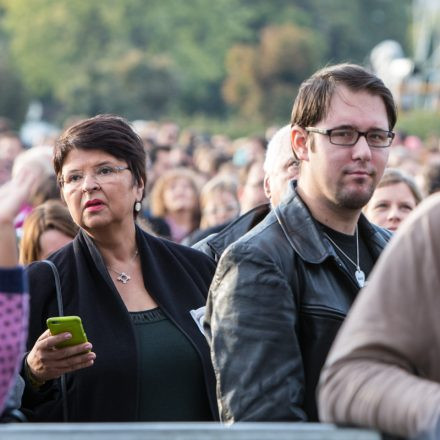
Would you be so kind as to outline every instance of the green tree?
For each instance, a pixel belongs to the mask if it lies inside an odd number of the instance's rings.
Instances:
[[[322,52],[325,46],[319,37],[308,29],[288,24],[279,26],[268,26],[262,30],[260,42],[257,46],[233,46],[228,55],[228,74],[223,87],[224,97],[227,102],[236,107],[243,116],[261,117],[268,122],[275,120],[286,120],[288,115],[299,84],[318,67]]]

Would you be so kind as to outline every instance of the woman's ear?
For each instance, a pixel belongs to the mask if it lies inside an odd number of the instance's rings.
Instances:
[[[293,152],[297,159],[301,161],[308,161],[309,152],[308,149],[309,146],[307,142],[308,134],[306,130],[296,125],[292,127],[291,134],[291,143]]]
[[[136,200],[138,200],[138,201],[143,199],[145,186],[144,182],[141,178],[139,183],[135,183],[136,187]]]

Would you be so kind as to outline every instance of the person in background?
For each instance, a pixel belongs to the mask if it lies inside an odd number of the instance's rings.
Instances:
[[[205,253],[218,262],[221,255],[228,245],[237,240],[259,223],[269,213],[271,208],[278,206],[288,186],[289,181],[297,179],[299,172],[298,160],[294,156],[291,148],[290,129],[290,125],[286,125],[277,131],[269,142],[266,152],[265,160],[263,166],[264,173],[263,184],[263,188],[266,197],[270,200],[270,204],[259,205],[243,214],[216,234],[212,234],[205,238],[194,244],[193,247]]]
[[[50,194],[53,194],[53,180],[54,174],[51,162],[52,152],[52,147],[33,147],[30,149],[26,150],[17,156],[13,164],[12,175],[18,174],[23,167],[37,169],[39,174],[39,181],[33,190],[32,194],[27,203],[23,205],[15,220],[15,225],[18,237],[21,237],[23,222],[33,209],[37,205],[44,201],[44,197]]]
[[[436,159],[431,162],[429,162],[424,166],[422,174],[424,190],[426,196],[433,194],[440,191],[440,159]]]
[[[353,301],[390,237],[390,232],[371,224],[361,213],[362,208],[369,200],[384,171],[393,137],[392,129],[396,121],[396,110],[392,94],[379,78],[357,65],[341,64],[322,69],[302,83],[292,109],[291,126],[292,148],[301,165],[297,181],[291,181],[285,197],[258,225],[226,249],[219,260],[208,297],[204,327],[210,346],[217,383],[218,404],[222,421],[229,423],[241,421],[318,421],[315,391],[321,369],[332,342]]]
[[[74,315],[81,317],[89,342],[62,348],[56,346],[70,338],[69,332],[52,336],[46,325],[46,318],[58,315],[54,275],[47,263],[35,262],[28,266],[31,300],[28,353],[23,362],[22,373],[26,382],[22,408],[31,421],[62,421],[61,389],[57,378],[66,373],[68,422],[176,421],[210,421],[218,418],[215,396],[215,380],[209,355],[209,348],[194,312],[205,305],[207,292],[214,272],[214,263],[200,252],[151,235],[138,227],[134,221],[141,209],[146,179],[146,155],[142,141],[125,119],[114,115],[100,115],[76,123],[60,136],[54,150],[54,167],[65,202],[74,221],[80,228],[74,240],[49,257],[59,271],[65,316]]]
[[[174,242],[179,243],[186,237],[193,232],[199,227],[200,219],[199,188],[198,182],[195,173],[188,169],[182,168],[176,168],[165,172],[156,182],[151,192],[150,201],[151,216],[164,220],[169,229],[169,238]]]
[[[422,196],[414,179],[409,175],[397,169],[387,168],[383,176],[375,190],[372,197],[363,211],[369,221],[389,230],[395,232],[402,222],[420,202],[422,200]]]
[[[319,389],[319,415],[322,422],[355,425],[381,431],[391,435],[412,439],[435,440],[440,438],[440,327],[438,318],[440,307],[440,195],[433,195],[422,202],[399,229],[388,247],[381,256],[366,287],[361,291],[332,347],[321,375]]]
[[[45,259],[51,254],[65,245],[71,242],[78,232],[78,227],[73,221],[67,208],[60,202],[56,200],[49,200],[33,209],[24,222],[23,227],[23,234],[20,243],[20,247],[19,260],[21,264],[26,265],[32,262]]]
[[[248,163],[245,167],[240,170],[239,179],[240,177],[240,183],[238,191],[238,195],[240,203],[240,213],[243,214],[260,205],[266,204],[268,203],[268,199],[265,193],[264,180],[265,173],[262,160],[258,160],[253,162]]]
[[[264,189],[266,197],[269,199],[272,206],[278,206],[282,199],[288,187],[289,180],[297,179],[299,174],[299,161],[293,156],[291,145],[291,128],[289,123],[277,131],[269,142],[263,167],[265,173],[264,178]]]
[[[207,236],[220,231],[232,221],[238,217],[240,211],[240,207],[237,194],[237,184],[233,178],[219,175],[213,178],[205,184],[202,188],[200,196],[201,216],[200,229],[195,231],[181,243],[191,246]]]
[[[234,219],[238,216],[240,208],[237,193],[237,186],[234,180],[222,177],[215,177],[205,184],[201,191],[200,200],[202,215],[200,224],[201,228],[208,228],[224,224]]]
[[[10,396],[17,381],[19,368],[25,351],[28,323],[28,306],[29,302],[27,278],[24,273],[22,267],[18,265],[18,256],[15,230],[13,221],[22,204],[27,201],[30,193],[38,178],[34,169],[24,169],[7,183],[0,187],[0,367],[0,416],[5,417],[4,411],[19,406],[16,402],[11,404],[8,400],[8,396],[13,400],[20,399],[20,396]],[[15,390],[20,395],[22,391]]]

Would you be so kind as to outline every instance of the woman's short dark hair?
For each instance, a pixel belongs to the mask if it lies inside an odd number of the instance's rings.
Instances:
[[[58,179],[60,179],[63,164],[67,156],[72,149],[87,150],[101,150],[117,158],[125,161],[130,169],[137,184],[146,184],[146,155],[141,138],[135,133],[128,121],[121,117],[115,115],[103,114],[78,122],[66,130],[56,142],[54,150],[54,156],[53,160],[55,172]]]
[[[377,76],[369,72],[359,65],[345,63],[326,67],[318,71],[302,83],[294,103],[291,116],[291,126],[296,125],[303,128],[316,125],[325,118],[330,107],[331,100],[337,86],[342,85],[355,92],[362,91],[366,91],[372,95],[381,97],[385,106],[388,118],[389,129],[392,130],[396,122],[397,116],[397,112],[394,100],[390,91]]]

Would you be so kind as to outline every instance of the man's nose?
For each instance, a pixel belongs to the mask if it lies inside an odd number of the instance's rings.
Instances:
[[[353,160],[358,160],[367,161],[371,160],[371,149],[367,142],[365,135],[361,135],[356,143],[352,148],[352,152]]]

